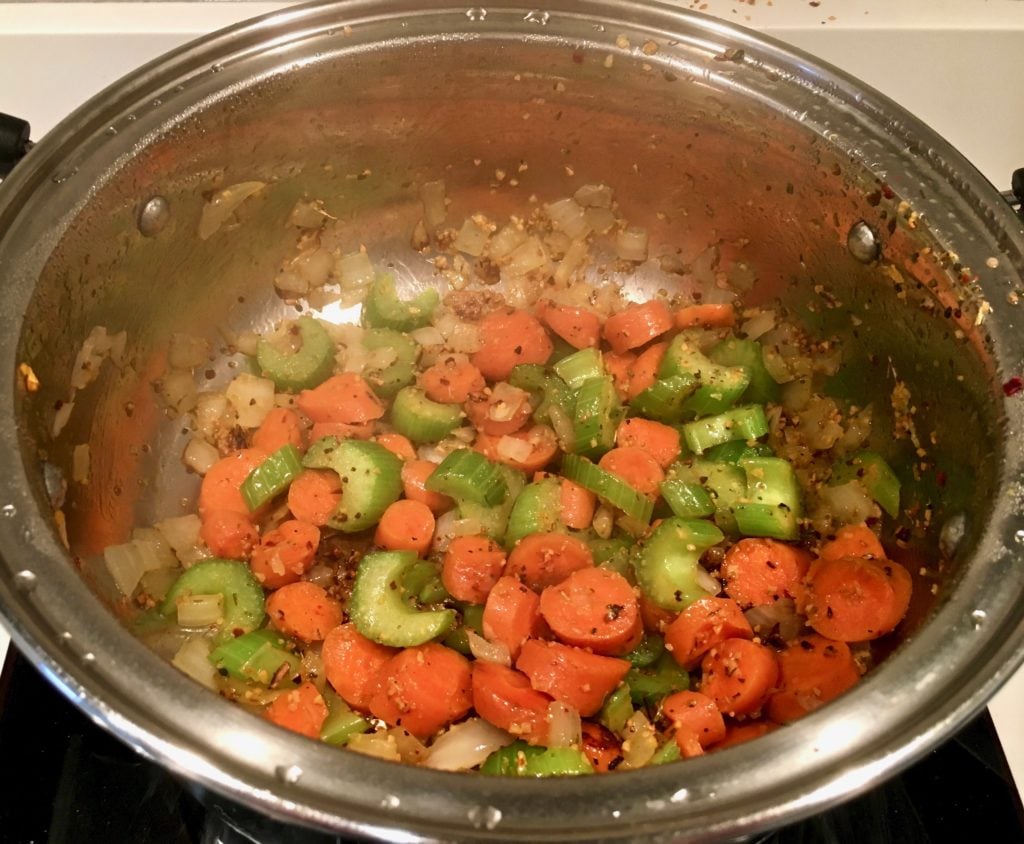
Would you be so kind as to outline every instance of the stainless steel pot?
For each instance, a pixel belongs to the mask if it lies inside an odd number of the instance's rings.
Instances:
[[[944,141],[881,95],[803,54],[739,28],[656,4],[556,1],[541,10],[367,1],[301,7],[218,33],[150,64],[79,109],[35,148],[0,189],[0,269],[6,293],[0,312],[0,389],[7,397],[0,426],[0,605],[17,644],[81,708],[136,749],[203,786],[281,819],[395,840],[438,838],[570,840],[643,837],[721,840],[806,815],[866,789],[924,753],[977,711],[1024,657],[1022,396],[1006,396],[1000,386],[1024,366],[1019,307],[1024,231],[994,189]],[[817,330],[843,338],[847,390],[875,403],[882,446],[917,466],[907,497],[919,507],[896,539],[932,549],[941,530],[949,558],[917,557],[928,571],[895,653],[851,693],[806,720],[745,746],[682,764],[611,777],[523,782],[430,772],[340,752],[282,732],[205,692],[135,640],[120,625],[93,560],[105,543],[124,539],[132,525],[175,512],[196,487],[179,466],[180,422],[168,421],[152,396],[170,331],[215,335],[218,325],[266,324],[284,311],[271,292],[271,271],[292,244],[282,222],[298,196],[317,197],[406,282],[426,272],[407,238],[419,215],[418,184],[441,177],[447,182],[453,220],[478,210],[500,216],[599,179],[615,187],[627,218],[651,229],[655,253],[676,252],[686,264],[715,243],[723,272],[741,261],[751,302],[777,301]],[[67,399],[70,367],[85,335],[94,324],[128,331],[128,366],[107,369],[78,397],[66,431],[50,436],[56,404]],[[273,182],[241,225],[200,242],[195,235],[205,190],[252,178]],[[71,554],[56,533],[51,498],[76,444],[89,442],[92,456],[90,484],[71,483],[64,504]],[[921,451],[885,416],[897,379],[909,386]],[[638,296],[667,283],[653,261],[623,283]],[[170,214],[154,218],[139,213],[154,196],[166,201]],[[30,366],[41,386],[33,392],[21,364]]]

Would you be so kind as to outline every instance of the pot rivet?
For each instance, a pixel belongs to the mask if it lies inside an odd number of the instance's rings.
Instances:
[[[983,623],[987,617],[987,613],[983,610],[978,609],[971,613],[972,622],[975,629],[980,629]]]
[[[466,13],[466,17],[471,21],[477,22],[485,20],[487,16],[487,10],[479,7],[475,7],[467,10]]]
[[[96,659],[95,654],[91,652],[87,652],[82,655],[82,661],[88,664],[94,663]]]
[[[675,803],[679,803],[684,802],[688,799],[689,795],[688,789],[684,788],[680,788],[670,796],[670,802]]]
[[[493,830],[498,826],[502,818],[502,811],[494,807],[488,806],[486,807],[475,807],[468,812],[467,817],[474,826],[478,828],[484,828],[488,830]]]
[[[302,769],[298,765],[284,765],[278,766],[275,770],[276,776],[282,781],[288,784],[294,784],[299,781],[303,773]]]
[[[866,263],[870,263],[878,259],[881,251],[879,240],[874,230],[865,221],[859,221],[852,226],[847,237],[847,245],[850,252],[857,260]]]
[[[1024,545],[1024,529],[1018,529],[1014,534],[1014,539],[1016,543]]]
[[[387,795],[381,800],[380,804],[381,808],[388,809],[398,809],[401,803],[399,796],[394,795]]]
[[[163,197],[158,195],[151,198],[142,206],[138,218],[138,229],[146,238],[156,236],[164,228],[170,217],[170,207],[168,201]]]
[[[70,643],[74,636],[68,631],[63,631],[59,637],[64,644]]]
[[[29,592],[33,590],[37,583],[37,578],[35,573],[29,570],[23,570],[18,572],[14,576],[14,580],[16,588],[24,592]]]
[[[0,508],[0,513],[2,513],[4,517],[8,518],[12,518],[17,515],[17,510],[14,504],[8,504]]]

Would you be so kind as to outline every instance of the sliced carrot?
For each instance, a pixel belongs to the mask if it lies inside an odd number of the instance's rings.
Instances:
[[[759,720],[755,721],[746,721],[736,724],[731,724],[727,727],[725,738],[714,746],[715,751],[721,750],[730,747],[761,737],[779,728],[779,725],[767,720]]]
[[[300,581],[280,587],[267,598],[266,608],[271,624],[284,634],[308,642],[321,641],[328,632],[342,623],[344,615],[341,603],[328,595],[325,589],[311,582]]]
[[[580,349],[599,346],[600,342],[601,326],[599,317],[594,313],[586,309],[556,304],[548,300],[540,300],[536,306],[536,312],[541,321],[553,332],[575,348]]]
[[[665,641],[675,660],[684,668],[691,669],[697,665],[708,650],[728,639],[753,638],[753,632],[740,607],[734,600],[726,598],[708,597],[697,600],[684,609],[665,631]]]
[[[240,560],[247,559],[259,542],[259,534],[258,530],[247,515],[229,510],[211,510],[203,514],[200,537],[216,557]]]
[[[478,604],[484,604],[501,575],[506,563],[506,556],[502,548],[487,536],[459,536],[450,542],[444,556],[442,570],[442,582],[449,594],[457,600]]]
[[[542,590],[549,586],[558,584],[575,570],[594,566],[593,556],[587,544],[576,537],[558,533],[538,533],[525,536],[511,551],[506,569],[506,575],[518,577],[532,589]]]
[[[612,376],[618,397],[625,402],[630,396],[630,385],[632,369],[638,355],[632,352],[626,352],[620,355],[613,352],[606,352],[603,357],[605,369]]]
[[[600,710],[604,700],[620,683],[630,668],[630,663],[625,660],[596,654],[559,643],[530,638],[524,645],[516,662],[516,668],[528,676],[534,689],[545,693],[576,710],[583,717],[592,716]]]
[[[663,469],[667,469],[679,456],[681,452],[680,435],[678,430],[668,425],[639,417],[624,419],[616,431],[616,445],[620,447],[638,447],[649,453]]]
[[[604,336],[614,352],[619,354],[644,345],[668,331],[673,327],[672,315],[663,301],[653,300],[648,302],[630,305],[623,310],[607,319],[604,326]]]
[[[282,693],[264,710],[264,716],[274,724],[313,739],[319,739],[322,726],[329,713],[328,708],[316,686],[310,682],[305,682],[296,688]]]
[[[833,641],[814,634],[792,641],[778,656],[780,676],[779,689],[769,699],[766,712],[769,718],[778,723],[788,723],[805,715],[837,697],[857,683],[860,675],[849,648],[845,643]]]
[[[372,438],[376,428],[373,421],[361,423],[327,422],[315,422],[312,426],[310,432],[310,443],[328,436],[332,436],[342,439],[352,438],[350,439],[368,440]]]
[[[212,510],[226,510],[250,516],[250,511],[240,492],[240,487],[252,470],[261,465],[270,454],[262,449],[251,448],[237,451],[217,461],[202,479],[198,503],[200,515]]]
[[[619,477],[642,494],[654,497],[658,495],[661,483],[665,480],[665,474],[658,462],[648,451],[636,446],[627,446],[612,448],[600,458],[598,466]]]
[[[506,380],[514,367],[519,364],[545,364],[553,350],[553,344],[541,324],[535,316],[523,310],[503,308],[486,315],[479,324],[480,347],[471,360],[485,377],[493,381]]]
[[[313,389],[302,391],[296,399],[296,406],[315,423],[332,422],[356,424],[369,422],[380,418],[384,415],[385,409],[383,404],[366,381],[359,374],[344,372],[329,378]]]
[[[736,315],[733,306],[729,304],[697,304],[678,309],[674,314],[675,328],[682,329],[696,327],[731,327],[735,325]]]
[[[674,734],[673,739],[678,747],[683,758],[694,758],[704,755],[704,748],[697,733],[686,727],[679,727]]]
[[[264,534],[250,561],[250,566],[257,580],[267,589],[276,589],[296,581],[312,567],[320,540],[320,531],[316,525],[298,520],[288,520]]]
[[[739,541],[727,551],[721,569],[721,574],[725,581],[725,592],[742,607],[769,605],[783,598],[796,596],[811,561],[810,555],[798,547],[770,539],[748,538]]]
[[[885,559],[870,559],[866,557],[843,557],[836,559],[819,559],[810,568],[804,583],[804,590],[798,601],[797,608],[806,614],[809,626],[829,639],[848,642],[875,639],[893,630],[906,613],[911,595],[911,576],[903,566]]]
[[[668,346],[666,342],[654,344],[640,354],[630,369],[630,379],[626,397],[632,399],[653,385],[657,379],[657,372]]]
[[[341,498],[341,482],[337,473],[331,470],[305,469],[295,479],[289,487],[287,497],[288,508],[297,520],[321,527],[325,525],[336,510]]]
[[[720,710],[711,698],[702,693],[687,690],[674,693],[666,698],[662,704],[662,712],[677,730],[688,730],[696,735],[701,746],[706,747],[719,741],[725,737],[726,727]]]
[[[524,456],[517,454],[511,455],[500,446],[504,436],[492,436],[482,433],[478,434],[473,446],[475,450],[479,451],[490,459],[528,473],[535,472],[544,468],[556,457],[559,451],[558,440],[553,430],[547,425],[538,424],[526,429],[505,436],[527,443],[530,447],[530,453]]]
[[[377,690],[370,702],[370,713],[393,726],[401,726],[420,739],[425,739],[446,725],[465,716],[473,704],[470,662],[458,652],[435,643],[403,649],[384,665]]]
[[[395,432],[386,432],[375,435],[373,439],[379,444],[383,446],[404,461],[409,460],[415,460],[417,457],[417,452],[410,440],[406,437]]]
[[[350,706],[363,712],[368,711],[371,698],[376,693],[383,667],[397,651],[369,640],[360,634],[353,624],[348,623],[333,628],[324,639],[321,654],[327,680],[334,689]]]
[[[436,524],[433,513],[427,505],[418,501],[407,499],[400,499],[387,507],[379,520],[375,534],[375,544],[390,550],[404,550],[413,551],[422,556],[426,555],[432,543]]]
[[[761,708],[776,685],[779,671],[775,653],[769,648],[746,639],[732,638],[715,645],[704,657],[701,664],[702,673],[700,691],[712,699],[721,712],[732,717],[756,713]]]
[[[597,772],[604,773],[614,770],[623,760],[623,756],[621,744],[615,734],[601,725],[592,721],[583,721],[582,725],[581,738],[581,749],[588,760]]]
[[[573,572],[560,583],[547,588],[541,593],[540,612],[557,638],[567,644],[591,649],[596,653],[619,655],[627,653],[639,644],[643,631],[636,594],[628,581],[619,573],[590,566]]]
[[[596,495],[573,481],[563,478],[560,482],[560,518],[563,524],[572,529],[581,530],[588,528],[592,523],[597,504]]]
[[[446,355],[420,375],[419,382],[427,397],[435,402],[457,404],[461,404],[467,401],[471,395],[482,392],[486,386],[486,382],[479,368],[469,361],[467,355],[451,353]]]
[[[532,688],[529,678],[514,669],[495,663],[477,660],[472,664],[472,687],[473,707],[480,716],[493,725],[527,741],[532,744],[544,745],[548,734],[548,709],[552,698]]]
[[[502,381],[491,391],[476,393],[470,396],[465,405],[466,414],[470,422],[478,431],[491,436],[500,436],[514,433],[520,430],[528,423],[533,412],[528,392],[511,386]]]
[[[642,594],[640,595],[639,602],[641,616],[645,630],[652,633],[662,634],[676,617],[674,613],[659,606]]]
[[[275,407],[269,412],[253,435],[252,442],[253,447],[261,449],[269,453],[276,451],[286,445],[291,444],[301,452],[305,450],[305,431],[299,415],[293,409]]]
[[[426,481],[437,468],[437,464],[424,460],[407,460],[403,465],[401,471],[404,494],[406,498],[424,504],[436,515],[451,509],[454,505],[454,501],[450,497],[426,489]]]
[[[844,526],[840,528],[833,539],[823,544],[819,553],[820,559],[833,560],[849,556],[884,559],[886,555],[884,550],[876,535],[864,524]]]
[[[482,627],[485,638],[490,641],[503,643],[508,649],[513,659],[517,656],[524,642],[529,638],[538,634],[540,625],[539,596],[515,577],[502,576],[495,583],[486,598],[482,620]]]

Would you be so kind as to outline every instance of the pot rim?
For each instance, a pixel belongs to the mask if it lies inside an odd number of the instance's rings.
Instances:
[[[0,482],[0,546],[0,610],[17,646],[73,703],[142,754],[209,788],[281,819],[390,840],[451,837],[569,839],[636,837],[668,832],[713,841],[805,816],[863,791],[923,755],[977,712],[1024,659],[1024,609],[1014,608],[1011,594],[1024,590],[1024,572],[1001,571],[1002,593],[993,588],[995,575],[981,559],[961,576],[955,595],[935,611],[927,626],[852,691],[826,709],[759,741],[687,763],[686,769],[649,769],[609,778],[539,782],[447,774],[346,754],[342,772],[337,751],[279,731],[209,694],[146,649],[101,608],[75,573],[37,506],[36,485],[24,458],[14,413],[20,402],[15,374],[20,321],[33,283],[15,270],[14,301],[0,313],[0,354],[5,362],[0,389],[13,398],[0,432],[0,459],[12,469]],[[867,123],[885,125],[895,143],[927,145],[919,181],[955,182],[962,199],[955,211],[1015,255],[981,281],[990,294],[1019,284],[1024,231],[994,188],[944,140],[882,95],[794,48],[740,27],[657,2],[637,6],[624,0],[556,1],[547,5],[550,15],[616,22],[624,29],[648,31],[661,42],[666,32],[716,51],[742,48],[750,61],[803,74],[800,81],[826,104],[852,110]],[[433,2],[361,0],[293,7],[221,30],[150,63],[91,99],[48,134],[0,188],[0,272],[13,266],[14,240],[6,236],[31,192],[44,193],[70,153],[140,103],[197,71],[250,53],[298,41],[350,21],[357,39],[359,22],[418,15],[438,21],[438,32],[474,37],[464,9]],[[1003,442],[1001,492],[977,545],[1012,562],[1013,535],[1024,537],[1024,520],[1014,511],[1006,485],[1024,471],[1021,455]],[[1020,361],[1022,343],[993,316],[997,358]],[[527,7],[489,8],[488,18],[533,33]],[[195,735],[180,728],[182,711],[200,714],[215,735]],[[1021,413],[1006,401],[1007,431],[1020,430]],[[123,675],[146,676],[149,699]],[[919,182],[893,173],[894,188]]]

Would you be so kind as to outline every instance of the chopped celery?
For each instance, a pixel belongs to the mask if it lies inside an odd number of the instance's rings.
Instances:
[[[289,443],[272,453],[259,465],[253,469],[242,483],[240,491],[245,502],[250,511],[254,511],[286,489],[302,470],[302,456],[295,446]]]
[[[515,545],[519,540],[532,533],[547,533],[556,530],[561,524],[560,518],[561,502],[561,480],[555,477],[548,477],[541,480],[528,484],[516,498],[510,512],[505,540],[509,546]]]
[[[684,407],[686,412],[698,417],[720,413],[732,406],[744,392],[750,382],[749,370],[741,366],[724,366],[714,363],[702,352],[693,337],[686,333],[681,333],[672,340],[659,367],[658,378],[663,379],[682,374],[688,374],[698,379],[699,387],[687,400]]]
[[[480,769],[481,773],[489,775],[528,777],[568,776],[593,773],[593,768],[582,752],[574,748],[548,748],[532,746],[523,741],[519,740],[494,752],[485,760]]]
[[[417,562],[417,555],[410,551],[388,551],[367,553],[359,563],[349,605],[349,613],[352,621],[363,636],[376,642],[395,647],[413,647],[443,636],[455,623],[455,611],[451,609],[421,611],[408,605],[401,585],[406,574]]]
[[[665,423],[678,423],[686,416],[686,405],[691,396],[697,388],[699,383],[695,377],[687,373],[683,373],[657,380],[654,384],[641,392],[632,399],[629,404],[631,414],[648,418]]]
[[[443,640],[443,644],[465,655],[470,656],[471,652],[466,630],[470,630],[482,636],[482,622],[484,605],[476,604],[459,604],[461,619],[459,623]]]
[[[351,709],[341,697],[329,689],[324,689],[323,697],[328,707],[329,714],[321,726],[320,735],[321,740],[332,745],[343,746],[355,735],[367,732],[371,726],[370,721]]]
[[[334,368],[335,347],[325,329],[312,316],[304,315],[295,320],[293,327],[301,342],[300,348],[292,353],[283,352],[273,342],[262,339],[257,344],[256,362],[261,373],[274,382],[276,388],[281,391],[294,392],[315,387],[332,375]]]
[[[674,738],[671,738],[659,747],[648,763],[650,765],[661,765],[671,762],[678,761],[681,757],[681,753],[678,745]]]
[[[436,563],[420,560],[410,567],[403,576],[401,586],[412,605],[441,603],[450,597],[442,582],[440,569]]]
[[[578,390],[586,381],[604,376],[605,372],[602,354],[597,348],[584,348],[563,358],[553,365],[553,370],[568,386],[572,390]]]
[[[851,457],[834,465],[829,485],[840,485],[855,480],[859,481],[867,492],[882,508],[887,514],[894,518],[898,517],[900,508],[900,481],[886,461],[877,453],[870,451],[861,451]]]
[[[169,616],[176,612],[178,599],[191,595],[222,594],[223,600],[222,635],[238,635],[257,629],[265,617],[263,589],[246,563],[221,559],[208,559],[195,564],[178,577],[166,595],[161,606],[162,614]]]
[[[598,715],[598,722],[617,735],[621,735],[627,721],[634,713],[629,686],[625,684],[621,684],[606,698]]]
[[[372,352],[381,349],[391,349],[395,355],[394,360],[380,368],[369,368],[364,371],[364,376],[376,394],[384,398],[393,398],[399,390],[413,382],[415,377],[415,367],[419,351],[417,344],[405,334],[389,329],[372,329],[364,332],[362,342],[364,348]]]
[[[505,540],[509,516],[515,501],[525,486],[525,480],[522,473],[499,463],[497,467],[509,491],[503,503],[493,506],[482,505],[471,501],[460,501],[458,505],[460,518],[479,521],[480,532],[500,543]]]
[[[429,288],[410,300],[401,300],[397,295],[394,278],[386,273],[378,276],[372,284],[363,305],[362,322],[365,327],[374,328],[384,328],[406,332],[422,328],[428,324],[439,301],[439,294],[435,289]]]
[[[425,485],[428,490],[449,496],[460,502],[470,502],[486,506],[495,506],[504,502],[508,493],[508,487],[498,464],[492,462],[480,453],[469,449],[457,449],[448,454],[428,478]]]
[[[703,456],[706,460],[737,465],[741,459],[756,457],[771,457],[775,454],[767,443],[756,443],[751,445],[741,440],[734,440],[706,450]]]
[[[427,398],[423,390],[413,386],[406,386],[399,390],[394,398],[391,409],[391,422],[395,429],[416,444],[432,443],[437,442],[447,436],[459,425],[462,418],[462,411],[458,405],[435,402]]]
[[[779,401],[780,392],[779,386],[767,371],[763,361],[763,348],[757,341],[737,338],[729,338],[716,345],[708,354],[708,358],[714,363],[729,367],[740,366],[747,370],[750,376],[750,383],[741,398],[751,403],[762,404]]]
[[[699,455],[711,448],[733,441],[750,442],[768,434],[768,425],[763,409],[759,404],[733,408],[715,416],[705,417],[683,425],[683,437],[690,450]]]
[[[723,534],[714,524],[701,520],[688,520],[672,517],[663,521],[646,537],[642,539],[633,555],[633,562],[639,584],[644,594],[657,605],[665,609],[677,612],[709,593],[698,582],[699,557],[708,549],[723,540]]]
[[[342,489],[341,498],[328,523],[330,527],[348,533],[358,532],[376,524],[386,508],[400,497],[402,491],[401,460],[387,449],[375,442],[355,440],[340,440],[332,435],[320,439],[311,445],[303,461],[307,468],[333,469],[340,477]]]
[[[608,451],[614,446],[616,430],[623,416],[623,411],[612,378],[608,376],[588,380],[576,391],[574,423],[574,453],[590,457],[597,457]]]
[[[692,468],[681,463],[677,463],[669,468],[666,478],[660,485],[660,491],[662,496],[674,515],[683,518],[701,518],[712,515],[715,511],[715,505],[711,497],[698,480]]]
[[[235,679],[254,682],[266,686],[285,677],[291,678],[299,675],[300,661],[287,639],[275,630],[264,628],[227,640],[212,650],[209,656],[210,661],[220,673]]]
[[[569,356],[577,351],[576,347],[572,346],[563,338],[556,334],[551,337],[553,346],[552,351],[545,363],[550,366]]]
[[[659,659],[665,650],[664,639],[656,634],[647,634],[635,648],[624,656],[634,667],[641,668],[647,667]]]
[[[737,533],[737,528],[733,508],[743,500],[747,490],[746,474],[737,466],[726,463],[716,463],[704,460],[694,460],[692,467],[693,475],[708,492],[715,509],[713,518],[717,526],[722,530],[732,534]]]
[[[644,668],[635,667],[630,669],[624,681],[629,686],[633,703],[638,706],[645,705],[655,706],[666,696],[689,688],[689,676],[685,669],[679,666],[670,653],[664,652],[655,662]]]
[[[543,389],[549,376],[544,366],[540,364],[517,364],[512,369],[508,379],[509,383],[517,388],[532,391],[539,391]]]
[[[741,459],[738,467],[745,472],[747,490],[743,500],[733,506],[733,511],[739,533],[750,536],[761,536],[793,541],[799,537],[799,523],[802,513],[799,486],[792,465],[784,459],[771,457]]]
[[[594,493],[608,504],[621,510],[629,517],[645,524],[649,523],[653,512],[653,502],[617,476],[601,468],[585,458],[574,454],[564,456],[562,470],[566,477]]]
[[[533,421],[540,423],[549,423],[551,406],[556,406],[562,409],[566,416],[570,416],[574,405],[572,392],[562,379],[545,371],[543,366],[536,364],[519,364],[514,367],[509,377],[509,383],[513,386],[541,395],[533,414]]]
[[[632,581],[634,577],[630,560],[630,551],[633,545],[633,540],[622,536],[605,539],[593,539],[588,542],[596,566],[613,571]]]

